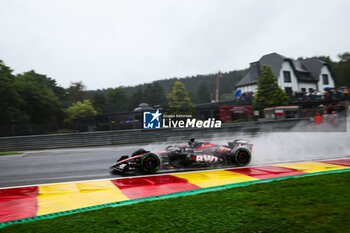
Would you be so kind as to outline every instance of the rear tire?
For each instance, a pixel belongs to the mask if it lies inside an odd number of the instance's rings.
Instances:
[[[234,162],[239,166],[245,166],[249,164],[251,160],[251,154],[249,150],[244,148],[241,148],[237,150],[234,155]]]
[[[141,157],[140,163],[142,170],[148,173],[153,173],[157,172],[160,166],[160,162],[159,158],[156,154],[152,153],[147,153]]]

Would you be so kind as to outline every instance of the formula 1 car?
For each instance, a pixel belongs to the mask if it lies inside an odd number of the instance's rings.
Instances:
[[[194,168],[216,166],[245,166],[249,164],[251,160],[251,153],[253,145],[248,142],[249,141],[239,139],[232,142],[228,142],[228,145],[218,145],[213,143],[199,142],[195,141],[195,139],[190,139],[188,145],[172,146],[168,146],[164,151],[154,152],[147,151],[143,149],[139,149],[132,153],[130,157],[127,155],[121,156],[111,168],[115,172],[123,174],[127,174],[134,171],[139,171],[150,174],[157,172],[160,169],[164,170],[184,168]]]

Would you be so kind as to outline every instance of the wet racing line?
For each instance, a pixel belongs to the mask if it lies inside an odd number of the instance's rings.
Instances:
[[[212,170],[162,174],[134,177],[123,177],[112,179],[105,179],[75,182],[24,186],[7,188],[0,188],[0,228],[8,225],[40,219],[75,213],[110,206],[115,206],[136,203],[136,202],[166,198],[178,196],[192,195],[198,193],[211,191],[238,186],[246,185],[280,179],[336,172],[350,171],[350,157],[345,158],[319,161],[299,162],[260,166],[233,168]]]

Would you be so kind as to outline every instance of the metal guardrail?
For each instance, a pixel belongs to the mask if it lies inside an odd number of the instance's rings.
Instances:
[[[233,133],[243,132],[256,132],[277,131],[281,131],[289,129],[298,123],[303,122],[308,122],[309,119],[302,118],[300,119],[293,119],[250,122],[226,124],[219,128],[180,128],[145,130],[141,129],[93,132],[81,133],[61,134],[25,136],[5,137],[0,137],[0,151],[19,151],[28,150],[49,149],[60,148],[83,147],[97,146],[114,145],[133,143],[145,143],[159,141],[174,141],[182,139],[186,140],[191,137],[202,138],[207,138],[211,136],[216,136]]]

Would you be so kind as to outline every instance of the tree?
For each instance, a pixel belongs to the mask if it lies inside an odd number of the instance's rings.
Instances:
[[[53,79],[46,76],[47,75],[40,74],[36,74],[39,75],[40,75],[46,83],[46,86],[50,88],[58,98],[59,98],[60,102],[64,103],[66,101],[67,97],[67,96],[65,88],[62,87],[57,84],[56,80]],[[33,70],[32,72],[34,72]]]
[[[12,70],[7,66],[0,60],[0,110],[1,108],[0,115],[0,124],[9,124],[14,123],[20,121],[26,120],[30,117],[21,109],[24,104],[24,100],[18,92],[18,90],[16,87],[16,77],[12,74]]]
[[[42,74],[36,73],[34,70],[22,73],[24,74],[13,75],[12,70],[1,61],[0,62],[0,117],[0,124],[5,125],[12,125],[11,128],[12,132],[9,132],[8,127],[2,133],[2,135],[16,135],[19,131],[19,134],[38,133],[52,131],[58,128],[59,124],[63,122],[64,116],[62,105],[60,99],[56,96],[60,93],[64,93],[64,89],[56,84],[56,81]],[[16,133],[15,126],[18,124],[26,124],[20,126]]]
[[[199,103],[209,103],[211,99],[210,98],[210,94],[209,90],[207,86],[204,82],[201,82],[201,83],[198,88],[197,96],[198,96]]]
[[[350,87],[350,53],[348,52],[344,52],[346,53],[340,54],[338,56],[340,60],[337,64],[334,64],[333,69],[335,77],[336,85],[338,87],[342,86],[346,86]]]
[[[333,63],[333,62],[330,56],[327,56],[323,55],[322,56],[318,56],[314,57],[329,64],[330,65],[334,64]]]
[[[38,124],[51,122],[56,123],[57,117],[59,116],[63,116],[62,106],[60,101],[51,88],[47,84],[47,80],[45,75],[38,74],[34,71],[30,71],[22,74],[17,75],[15,83],[16,89],[18,93],[23,99],[21,109],[23,111],[30,117],[28,123],[33,123]]]
[[[210,100],[214,99],[215,97],[216,81],[217,73],[213,73],[211,74],[199,75],[180,78],[172,78],[160,80],[155,81],[164,89],[164,93],[166,94],[172,91],[172,87],[176,81],[180,81],[186,86],[186,90],[189,94],[192,103],[199,103],[197,96],[199,85],[202,82],[206,84],[209,92]],[[248,69],[238,70],[227,72],[221,73],[220,84],[220,94],[227,93],[232,93],[235,88],[235,86],[243,77],[247,73]],[[127,92],[133,94],[140,87],[144,92],[149,84],[141,84],[134,87],[126,87],[124,88]]]
[[[67,99],[65,105],[66,106],[70,106],[70,105],[79,101],[84,101],[88,96],[87,97],[86,87],[81,80],[78,82],[72,82],[68,89],[67,90]]]
[[[150,106],[154,105],[154,99],[152,97],[152,90],[153,92],[152,84],[147,84],[145,89],[143,93],[143,98],[144,102],[150,105]]]
[[[160,106],[164,107],[167,105],[166,96],[165,96],[163,87],[158,83],[160,82],[154,82],[152,83],[147,85],[145,90],[144,93],[144,102],[148,103],[151,106],[158,105],[162,105]]]
[[[140,103],[146,102],[145,99],[144,93],[143,92],[141,88],[139,88],[132,94],[130,102],[130,109],[134,109],[139,106]]]
[[[254,109],[258,110],[262,112],[264,108],[277,106],[284,105],[288,105],[288,101],[289,99],[287,95],[284,90],[283,90],[278,86],[276,77],[274,75],[270,66],[263,65],[263,69],[261,74],[260,77],[259,75],[257,92],[253,102]]]
[[[167,106],[167,102],[163,87],[161,86],[159,82],[153,82],[152,89],[151,87],[152,92],[152,96],[151,101],[152,105],[161,105],[163,107]]]
[[[68,108],[65,111],[67,117],[65,120],[65,122],[69,124],[73,123],[73,120],[79,118],[95,115],[97,114],[97,112],[94,108],[90,100],[84,100],[83,102],[79,101],[73,104]]]
[[[191,90],[189,90],[187,91],[192,103],[195,104],[199,104],[199,102],[198,98],[197,93]]]
[[[96,90],[98,91],[93,95],[92,100],[93,105],[97,112],[101,114],[108,113],[108,107],[107,98],[105,92],[100,90]]]
[[[125,91],[123,87],[117,87],[119,88],[109,89],[108,88],[107,95],[108,111],[111,113],[121,112],[130,110],[130,106],[129,102],[130,98],[129,94]]]
[[[346,52],[342,54],[338,54],[338,58],[340,59],[340,62],[350,62],[350,52]]]
[[[173,87],[172,92],[168,94],[168,98],[169,102],[168,101],[169,108],[168,110],[169,114],[192,114],[193,110],[193,105],[188,94],[185,90],[185,87],[182,82],[178,81],[176,81]]]

